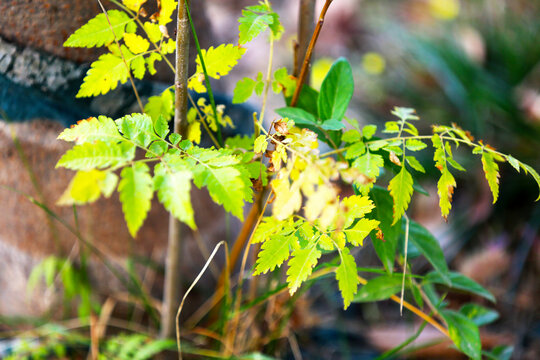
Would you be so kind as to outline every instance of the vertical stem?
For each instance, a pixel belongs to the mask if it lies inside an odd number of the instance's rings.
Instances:
[[[296,105],[302,86],[307,75],[308,70],[313,50],[323,25],[325,17],[329,7],[333,0],[326,0],[318,20],[305,55],[301,70],[297,82],[297,86],[290,105],[292,108]]]
[[[175,314],[179,304],[181,287],[180,268],[180,261],[182,244],[181,237],[181,225],[179,221],[171,215],[169,222],[168,245],[166,258],[165,279],[160,336],[163,338],[172,338],[175,334]],[[175,133],[186,134],[188,100],[188,95],[187,82],[188,78],[189,44],[189,22],[187,14],[187,7],[190,2],[178,1],[178,8],[176,50],[175,94],[175,106],[174,129]]]
[[[298,77],[302,63],[302,62],[305,57],[311,36],[313,33],[315,24],[314,20],[316,0],[300,0],[298,20],[298,45],[295,60],[293,75]]]

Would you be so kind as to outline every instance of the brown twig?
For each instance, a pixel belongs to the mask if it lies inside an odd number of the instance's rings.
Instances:
[[[323,25],[326,14],[329,7],[333,0],[326,0],[318,20],[306,53],[300,73],[300,75],[297,80],[297,86],[291,102],[290,106],[294,107],[298,100],[301,89],[307,75],[311,58],[313,51],[315,45]]]
[[[300,0],[298,22],[298,41],[295,45],[295,57],[293,74],[296,78],[299,74],[301,66],[301,62],[305,57],[308,48],[310,36],[313,34],[315,24],[314,19],[316,0]]]

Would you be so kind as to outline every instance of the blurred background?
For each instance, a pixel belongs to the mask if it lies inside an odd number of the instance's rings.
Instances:
[[[390,119],[393,106],[413,107],[417,110],[424,133],[429,133],[431,125],[456,123],[476,138],[540,170],[540,1],[522,0],[333,0],[315,50],[310,82],[317,89],[334,60],[342,56],[348,58],[353,67],[356,85],[349,116],[364,124],[371,123],[381,124]],[[478,160],[466,155],[457,159],[468,171],[454,174],[458,182],[453,209],[447,223],[440,217],[435,187],[438,174],[427,150],[422,162],[428,170],[420,181],[431,197],[415,196],[410,217],[429,228],[441,242],[451,268],[462,272],[490,290],[498,300],[496,304],[486,304],[499,312],[501,318],[483,330],[483,340],[490,346],[501,344],[514,345],[514,359],[540,359],[540,206],[533,201],[538,195],[534,181],[523,174],[518,174],[507,164],[501,164],[500,200],[494,205]],[[99,11],[92,1],[59,1],[47,8],[39,1],[42,13],[30,11],[28,1],[7,1],[0,3],[0,82],[9,84],[0,90],[0,104],[14,122],[44,117],[65,124],[96,113],[119,114],[133,108],[134,99],[129,97],[130,88],[119,89],[116,96],[121,102],[96,99],[91,102],[72,99],[88,64],[100,53],[65,51],[60,47],[66,36]],[[333,290],[317,287],[306,303],[304,312],[299,311],[294,324],[304,359],[361,359],[391,348],[419,326],[408,313],[400,318],[398,307],[390,304],[353,305],[346,313],[341,310],[341,299]],[[254,5],[256,1],[193,1],[202,48],[226,42],[237,43],[237,19],[243,6]],[[268,42],[261,37],[247,46],[248,51],[233,73],[213,86],[226,98],[231,96],[236,81],[245,76],[253,77],[268,64]],[[275,68],[286,66],[290,71],[293,61],[291,52],[297,29],[298,1],[273,0],[273,7],[280,15],[286,32],[276,45]],[[415,343],[422,349],[414,355],[432,359],[452,356],[445,347],[431,351],[421,346],[437,337],[427,329]],[[56,60],[64,73],[50,72],[48,77],[40,77],[40,64],[46,63],[49,70]],[[371,265],[374,254],[369,243],[361,254],[362,260]],[[447,301],[457,304],[472,300],[470,295],[451,295]],[[172,83],[172,75],[162,68],[157,79],[165,83]],[[158,83],[139,83],[150,94],[162,88]],[[281,96],[272,95],[269,109],[284,106]],[[16,69],[15,56],[35,67]],[[427,269],[428,265],[417,260],[412,268],[416,273]],[[43,29],[43,37],[36,37],[32,25]],[[259,108],[258,99],[252,98],[249,105]],[[72,17],[61,16],[64,11],[77,13]],[[49,82],[51,74],[57,76],[59,82]],[[318,0],[316,14],[325,1]],[[277,114],[270,113],[269,120],[277,119]]]

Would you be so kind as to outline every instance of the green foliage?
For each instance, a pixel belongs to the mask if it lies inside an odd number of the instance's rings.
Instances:
[[[393,219],[392,225],[394,225],[402,216],[405,212],[410,202],[413,191],[413,181],[412,177],[404,165],[403,165],[399,173],[391,180],[389,184],[388,189],[394,201],[393,214],[394,214]]]
[[[120,334],[106,341],[103,347],[103,352],[100,354],[99,359],[137,360],[144,360],[151,359],[160,353],[166,350],[172,350],[176,349],[176,342],[170,339],[153,339],[145,335],[139,334]]]
[[[280,23],[278,15],[274,12],[272,10],[268,2],[264,3],[262,1],[259,5],[249,6],[242,10],[242,17],[238,18],[239,26],[239,46],[250,42],[268,29],[270,29],[272,36],[278,40],[283,32],[283,28]]]
[[[479,330],[477,325],[463,314],[450,310],[443,310],[441,313],[448,325],[449,335],[458,348],[471,358],[476,360],[481,358],[481,346]]]
[[[322,84],[320,94],[318,98],[318,113],[320,118],[324,120],[329,120],[331,119],[340,121],[343,117],[351,99],[354,91],[354,83],[351,66],[346,59],[342,58],[334,63],[325,78]]]
[[[123,37],[127,25],[133,21],[125,12],[117,10],[109,10],[106,15],[104,14],[100,14],[89,20],[87,24],[84,25],[76,31],[65,41],[64,46],[69,47],[98,47],[109,44],[115,41],[115,38],[119,40]]]
[[[149,167],[143,163],[135,163],[133,166],[124,168],[121,173],[121,180],[118,187],[118,191],[120,195],[120,199],[126,222],[131,235],[135,237],[139,229],[143,223],[151,206],[151,201],[153,194],[153,189],[152,178],[149,172]]]

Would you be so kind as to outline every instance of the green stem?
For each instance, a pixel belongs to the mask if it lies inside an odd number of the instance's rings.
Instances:
[[[212,109],[217,126],[217,137],[219,145],[223,147],[223,142],[220,125],[218,121],[217,109],[216,107],[212,89],[202,53],[201,49],[196,32],[192,19],[189,8],[188,4],[188,0],[184,0],[187,15],[191,28],[194,40],[197,50],[202,69],[205,77],[205,84],[208,92],[208,96],[211,104]]]

